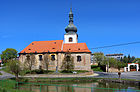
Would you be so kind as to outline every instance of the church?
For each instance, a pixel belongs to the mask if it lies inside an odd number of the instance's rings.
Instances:
[[[44,57],[45,54],[48,54],[50,58],[48,68],[50,70],[56,70],[56,67],[59,70],[61,70],[62,63],[66,54],[66,53],[70,53],[73,58],[74,66],[74,70],[91,70],[91,65],[90,67],[91,59],[91,52],[88,48],[86,44],[87,43],[78,43],[78,38],[77,29],[75,25],[73,23],[73,16],[72,9],[71,7],[69,14],[69,23],[67,27],[65,29],[66,33],[64,35],[64,40],[60,40],[44,41],[34,41],[30,44],[24,49],[19,53],[19,61],[23,63],[24,63],[28,55],[30,55],[30,53],[34,54],[35,56],[36,63],[34,67],[35,69],[39,69],[40,66],[45,69],[44,66],[45,68],[44,64],[42,64]]]

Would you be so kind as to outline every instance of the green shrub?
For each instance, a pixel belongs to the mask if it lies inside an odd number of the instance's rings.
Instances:
[[[67,70],[63,70],[59,72],[64,73],[74,73],[72,72],[82,73],[89,72],[86,70],[72,70],[74,71]]]
[[[69,70],[62,70],[61,73],[73,73],[73,71]]]
[[[91,69],[99,67],[96,65],[91,65]]]
[[[94,71],[98,71],[103,72],[102,68],[100,67],[102,66],[92,65],[91,64],[91,69]]]
[[[72,70],[78,73],[82,73],[89,72],[87,70]]]
[[[25,71],[25,74],[46,74],[54,72],[54,71],[49,70],[47,71],[48,70],[37,69],[35,70],[29,71],[31,70]]]
[[[1,75],[2,75],[1,71],[0,74]]]
[[[93,68],[93,71],[98,71],[103,72],[103,70],[99,67],[95,68]]]

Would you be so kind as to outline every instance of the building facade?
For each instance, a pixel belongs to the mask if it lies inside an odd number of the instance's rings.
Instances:
[[[71,54],[72,58],[73,56],[74,66],[74,70],[90,70],[91,68],[90,64],[91,62],[91,52],[88,48],[86,44],[87,43],[78,43],[78,38],[77,29],[75,25],[73,23],[73,16],[72,9],[70,9],[69,18],[69,23],[68,25],[65,29],[66,33],[64,36],[64,41],[62,40],[43,41],[35,41],[33,42],[24,49],[19,53],[19,61],[20,59],[21,63],[25,63],[25,60],[29,57],[27,56],[31,55],[31,54],[35,56],[35,60],[36,62],[33,68],[35,69],[39,69],[40,65],[44,70],[45,68],[44,59],[46,54],[47,55],[48,55],[49,60],[49,64],[48,66],[49,70],[57,70],[55,69],[61,70],[62,62],[64,61],[64,57],[68,54]]]
[[[106,54],[106,57],[110,58],[114,58],[118,60],[120,60],[124,58],[124,55],[122,54]]]

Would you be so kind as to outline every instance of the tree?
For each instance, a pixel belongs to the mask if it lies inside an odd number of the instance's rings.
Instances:
[[[132,63],[130,61],[131,57],[129,53],[128,58],[128,63]]]
[[[140,62],[140,58],[136,58],[133,62],[135,63],[139,63]]]
[[[26,57],[24,64],[25,68],[29,69],[30,71],[31,73],[31,71],[35,65],[36,64],[36,60],[35,55],[31,54],[28,54]]]
[[[133,55],[130,59],[131,64],[135,59],[135,57]]]
[[[45,66],[47,72],[48,72],[49,60],[49,55],[47,54],[44,55],[43,63]]]
[[[131,57],[129,53],[128,58],[127,56],[123,56],[125,57],[121,60],[125,63],[132,63],[135,59],[135,57],[133,56]]]
[[[104,56],[104,58],[102,62],[100,62],[101,66],[100,66],[103,70],[107,72],[109,71],[109,63],[108,58]],[[104,65],[105,67],[106,68],[103,67]],[[104,70],[104,69],[105,69],[106,70]]]
[[[108,60],[109,62],[109,66],[112,67],[116,67],[117,61],[118,63],[117,59],[113,58],[109,58]]]
[[[128,59],[125,55],[122,61],[125,63],[128,63]]]
[[[137,63],[139,64],[139,68],[140,68],[140,58],[137,58],[132,62]]]
[[[102,65],[106,65],[110,62],[108,62],[108,58],[104,56],[103,60],[101,60],[103,61],[99,63]]]
[[[61,69],[62,68],[64,70],[68,71],[72,71],[74,68],[74,60],[72,56],[70,55],[72,54],[66,54],[62,63]]]
[[[1,55],[0,55],[3,62],[5,63],[9,60],[18,58],[17,57],[17,50],[16,50],[12,48],[8,48],[4,51],[3,51]]]
[[[94,56],[95,60],[98,64],[99,66],[102,61],[103,63],[104,58],[104,54],[101,52],[98,53],[97,51],[95,54],[94,52]]]
[[[8,62],[7,66],[10,71],[15,74],[16,80],[18,80],[18,76],[21,71],[21,66],[20,61],[16,60],[10,60],[10,62]]]

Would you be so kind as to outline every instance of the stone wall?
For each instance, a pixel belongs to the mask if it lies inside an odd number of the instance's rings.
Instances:
[[[74,59],[74,66],[75,66],[74,70],[91,70],[90,61],[91,63],[90,59],[91,61],[90,56],[91,56],[90,53],[72,53],[71,55]],[[53,54],[49,54],[49,70],[56,70],[56,66],[58,66],[58,70],[61,70],[62,63],[64,59],[65,55],[65,53],[57,53],[59,54],[54,53]],[[42,58],[44,58],[44,55],[42,54],[35,54],[35,59],[36,57],[35,61],[36,60],[35,66],[32,68],[37,69],[39,69],[39,66],[42,66],[43,69],[46,69],[45,62],[42,61],[44,60],[39,60],[39,55],[42,55]],[[24,64],[27,54],[23,55],[25,54],[21,54],[19,58],[20,62],[21,60],[22,66]],[[79,62],[77,62],[77,56],[81,56],[81,61]],[[53,62],[51,59],[51,55],[55,55],[55,59]]]
[[[116,68],[111,68],[113,67],[109,68],[109,72],[118,72],[120,71]],[[124,72],[124,68],[122,68],[121,67],[120,72]]]

